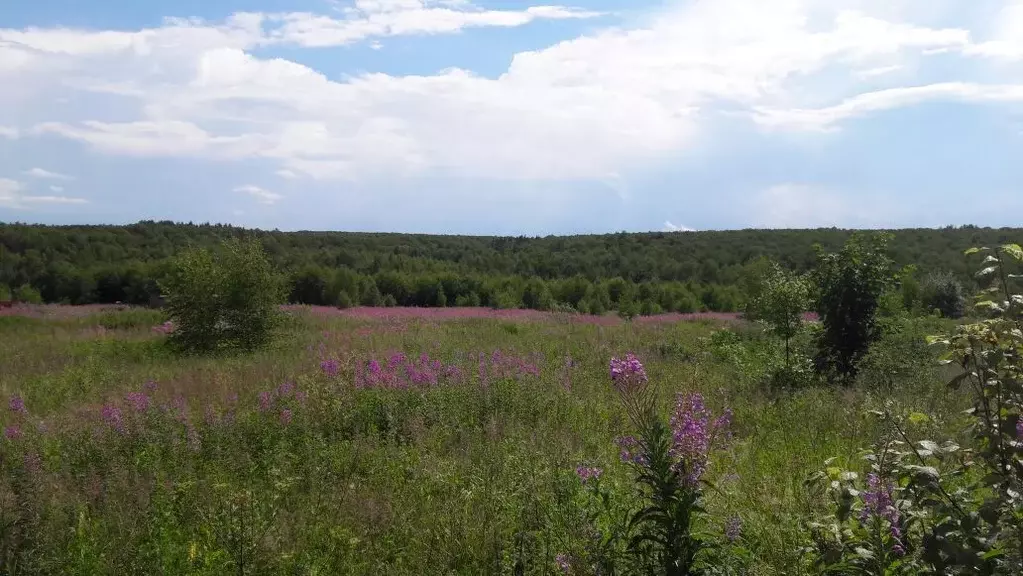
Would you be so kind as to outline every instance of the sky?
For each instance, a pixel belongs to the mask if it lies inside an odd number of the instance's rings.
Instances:
[[[1023,226],[1023,0],[579,0],[561,5],[516,0],[148,0],[0,2],[0,222],[128,224],[142,219],[224,223],[271,229],[532,235],[699,229],[845,227]]]

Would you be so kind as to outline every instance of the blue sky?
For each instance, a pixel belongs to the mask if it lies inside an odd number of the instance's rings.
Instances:
[[[223,222],[266,228],[505,234],[542,234],[761,227],[885,227],[1023,224],[1023,162],[1023,0],[584,0],[558,5],[506,0],[226,0],[128,1],[33,0],[0,6],[0,222],[123,223],[144,219]]]

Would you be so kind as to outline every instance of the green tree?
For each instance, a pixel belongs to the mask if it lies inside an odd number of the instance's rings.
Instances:
[[[965,314],[966,298],[963,287],[957,278],[948,272],[932,272],[925,277],[921,287],[921,300],[927,311],[937,309],[943,317],[955,319],[961,318]]]
[[[223,242],[217,252],[202,248],[186,250],[175,257],[169,273],[161,284],[166,297],[168,315],[176,327],[171,337],[174,344],[185,351],[206,352],[223,348],[254,349],[267,343],[279,318],[279,305],[284,299],[284,285],[281,278],[272,267],[258,242],[232,239]]]
[[[760,283],[758,294],[749,307],[760,320],[777,336],[784,340],[785,350],[785,367],[790,368],[791,364],[790,341],[799,333],[803,323],[803,315],[810,303],[810,287],[806,278],[786,270],[773,262],[771,267]]]
[[[533,277],[525,285],[522,298],[523,305],[527,308],[537,310],[549,310],[553,305],[553,297],[551,292],[546,283],[541,279],[537,277]]]
[[[12,299],[12,294],[10,288],[5,284],[0,283],[0,302],[11,301]]]
[[[813,273],[817,291],[816,308],[823,325],[818,341],[818,368],[847,380],[855,377],[859,362],[867,352],[871,343],[879,336],[877,313],[881,298],[893,281],[892,262],[887,255],[887,246],[892,234],[882,233],[867,235],[858,233],[851,236],[839,253],[826,253],[818,247],[818,266]]]

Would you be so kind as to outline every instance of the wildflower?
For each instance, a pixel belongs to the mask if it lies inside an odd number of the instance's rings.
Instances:
[[[725,536],[730,543],[733,543],[740,537],[742,524],[740,516],[732,516],[726,521],[725,528]]]
[[[616,442],[620,449],[620,457],[623,462],[628,462],[640,464],[646,461],[641,450],[641,446],[638,440],[633,435],[617,438]]]
[[[103,405],[102,412],[102,417],[105,423],[119,433],[123,433],[125,430],[121,412],[119,408],[113,405]]]
[[[289,395],[295,388],[295,384],[291,382],[283,382],[278,388],[277,392],[279,396],[284,397]]]
[[[334,377],[338,375],[339,369],[339,364],[336,360],[332,359],[328,359],[321,362],[321,368],[325,375],[329,377]]]
[[[577,476],[579,477],[583,484],[585,484],[592,479],[598,479],[602,473],[602,469],[594,467],[587,467],[581,465],[577,467],[576,472]]]
[[[868,488],[863,493],[864,506],[860,515],[861,522],[866,522],[871,518],[879,518],[888,522],[891,537],[895,541],[895,545],[901,549],[901,542],[900,515],[898,510],[895,506],[893,497],[894,485],[890,482],[883,481],[879,475],[874,472],[867,475]]]
[[[712,421],[701,394],[680,394],[677,398],[675,411],[671,419],[671,425],[673,436],[671,454],[676,459],[675,470],[684,475],[683,480],[692,487],[697,484],[705,471],[709,461],[708,454],[713,442],[720,437],[726,435],[732,418],[731,412],[727,410],[718,418]]]
[[[16,413],[27,414],[27,409],[26,409],[24,401],[19,394],[13,394],[10,398],[9,403],[9,407],[10,411]]]
[[[143,386],[143,390],[149,393],[155,392],[157,388],[157,383],[152,380],[148,380]]]
[[[18,426],[14,425],[5,428],[4,432],[4,436],[9,440],[15,440],[22,437],[22,431]]]
[[[1023,441],[1023,415],[1017,422],[1016,427],[1017,439]]]
[[[612,358],[610,362],[610,377],[616,388],[623,393],[627,393],[641,388],[647,383],[648,379],[645,369],[637,357],[632,353],[627,353],[625,359]]]
[[[150,400],[149,396],[142,392],[129,392],[126,396],[127,401],[131,404],[137,412],[144,412],[150,407]]]
[[[564,574],[569,574],[571,570],[571,563],[569,557],[563,553],[558,553],[555,559],[555,562],[559,570]]]
[[[296,391],[295,395],[295,399],[301,404],[305,403],[307,399],[307,393],[303,391]]]
[[[267,391],[259,393],[259,408],[261,412],[266,412],[271,408],[273,400],[271,393]]]
[[[289,409],[283,409],[280,414],[280,420],[281,424],[285,426],[289,425],[292,419],[292,411]]]

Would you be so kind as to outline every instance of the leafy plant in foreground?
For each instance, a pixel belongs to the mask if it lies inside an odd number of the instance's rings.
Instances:
[[[610,375],[630,422],[638,435],[620,438],[621,458],[633,468],[641,508],[629,515],[624,536],[627,540],[626,551],[632,566],[641,573],[683,576],[708,573],[707,555],[716,545],[707,530],[706,513],[703,503],[704,474],[708,466],[711,450],[727,437],[732,415],[729,409],[715,419],[699,394],[678,394],[670,422],[666,422],[657,414],[655,389],[650,385],[643,365],[634,355],[629,354],[623,359],[611,358]]]

